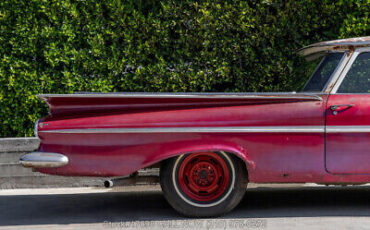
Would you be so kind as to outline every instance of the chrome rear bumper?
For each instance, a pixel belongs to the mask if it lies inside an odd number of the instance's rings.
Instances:
[[[34,152],[24,155],[20,158],[20,165],[21,163],[24,167],[39,168],[48,168],[59,167],[67,165],[69,161],[67,156],[58,153],[44,152]]]

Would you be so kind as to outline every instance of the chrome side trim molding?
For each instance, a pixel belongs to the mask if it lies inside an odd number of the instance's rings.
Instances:
[[[370,126],[327,126],[326,131],[328,133],[370,133]]]
[[[370,132],[370,126],[302,126],[258,126],[256,127],[248,126],[246,127],[177,127],[155,128],[109,128],[75,129],[68,129],[50,130],[38,131],[41,133],[60,133],[71,134],[75,133],[79,134],[88,133],[325,133],[323,132],[332,133],[363,133]]]
[[[67,156],[58,153],[44,152],[31,152],[33,153],[26,154],[21,157],[19,162],[25,167],[38,168],[47,168],[60,167],[68,164],[69,161]]]
[[[66,129],[52,130],[38,131],[41,133],[322,133],[326,130],[324,126],[260,126],[256,127],[178,127],[156,128],[108,128],[86,129]]]

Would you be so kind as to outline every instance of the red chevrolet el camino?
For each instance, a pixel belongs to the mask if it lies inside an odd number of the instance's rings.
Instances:
[[[211,216],[220,215],[233,209],[244,196],[248,182],[259,183],[287,183],[358,184],[370,182],[370,37],[363,37],[317,43],[304,48],[299,51],[308,60],[321,60],[301,92],[285,93],[117,93],[44,94],[38,96],[50,106],[50,115],[39,120],[35,126],[35,131],[41,142],[38,151],[23,156],[19,161],[26,167],[31,167],[42,173],[70,176],[96,176],[109,177],[133,175],[140,169],[151,167],[160,167],[160,182],[165,197],[175,210],[188,216]]]

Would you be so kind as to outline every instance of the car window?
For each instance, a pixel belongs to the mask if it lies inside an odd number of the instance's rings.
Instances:
[[[324,88],[329,80],[331,76],[336,69],[340,61],[344,55],[344,53],[332,53],[323,57],[323,58],[316,70],[308,82],[305,86],[302,91],[305,92],[321,92]]]
[[[370,93],[370,52],[366,52],[358,55],[344,79],[337,92],[338,93]]]

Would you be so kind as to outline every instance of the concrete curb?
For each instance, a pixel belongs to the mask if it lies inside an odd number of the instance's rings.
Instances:
[[[35,150],[38,146],[40,142],[38,138],[34,137],[26,137],[22,138],[0,138],[0,153],[3,152],[27,152]]]

